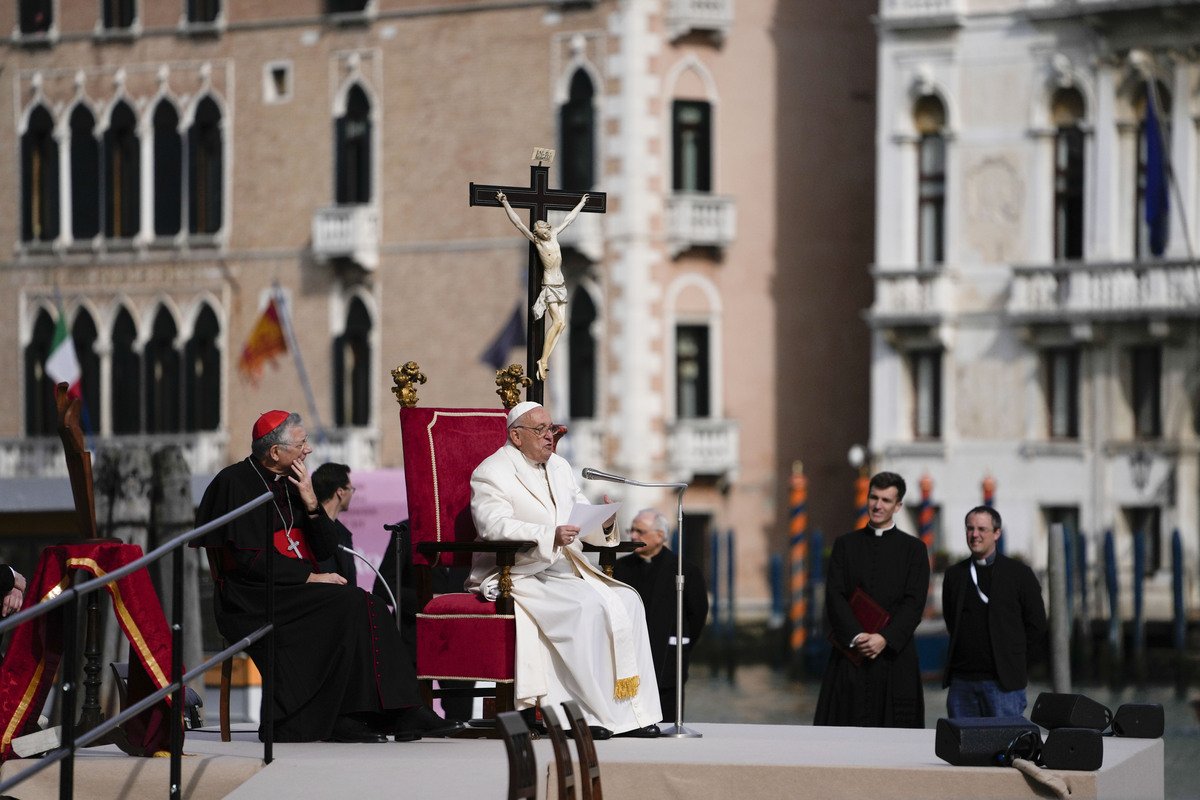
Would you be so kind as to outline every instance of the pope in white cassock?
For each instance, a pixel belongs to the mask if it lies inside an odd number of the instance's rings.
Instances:
[[[651,737],[659,735],[660,703],[642,603],[636,591],[599,571],[583,554],[581,540],[600,546],[614,546],[620,539],[613,519],[590,533],[567,523],[575,503],[587,503],[566,460],[555,453],[550,416],[541,405],[529,401],[518,404],[508,415],[508,442],[474,469],[471,480],[471,512],[481,539],[493,541],[534,541],[537,547],[518,555],[511,571],[516,612],[516,653],[515,692],[517,709],[556,705],[566,700],[577,700],[590,725],[621,735]],[[498,594],[499,571],[492,554],[476,554],[467,588],[491,598]]]

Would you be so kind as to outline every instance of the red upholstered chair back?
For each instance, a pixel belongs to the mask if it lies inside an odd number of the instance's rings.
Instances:
[[[501,409],[427,408],[400,408],[400,415],[411,534],[414,551],[420,542],[474,542],[477,534],[470,512],[470,477],[476,466],[503,445],[506,439],[506,411]],[[441,553],[441,566],[471,566],[471,553]],[[414,564],[430,563],[422,553],[413,552]]]

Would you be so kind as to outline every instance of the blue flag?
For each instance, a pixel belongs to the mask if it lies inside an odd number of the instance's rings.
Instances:
[[[499,334],[481,355],[480,360],[494,369],[499,370],[505,367],[512,348],[526,345],[526,336],[524,326],[524,308],[519,302],[511,316]]]
[[[1164,145],[1161,130],[1156,113],[1156,104],[1152,93],[1153,89],[1148,87],[1145,131],[1146,143],[1145,186],[1145,217],[1149,232],[1149,245],[1151,253],[1157,257],[1163,255],[1168,239],[1169,204]]]

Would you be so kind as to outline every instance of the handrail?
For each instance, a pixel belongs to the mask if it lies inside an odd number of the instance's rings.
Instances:
[[[272,632],[274,615],[274,559],[267,559],[267,619],[265,624],[185,674],[182,667],[183,603],[183,546],[272,500],[271,492],[265,492],[249,502],[187,533],[182,534],[128,564],[101,577],[93,577],[64,590],[56,597],[36,604],[0,622],[0,634],[67,604],[72,608],[64,614],[63,637],[63,654],[59,667],[59,680],[62,697],[62,742],[59,747],[43,756],[36,765],[0,784],[0,795],[56,763],[62,762],[59,783],[60,799],[73,799],[75,751],[109,732],[169,695],[173,695],[170,719],[170,798],[181,798],[181,764],[183,737],[184,684],[213,666]],[[81,598],[157,561],[167,554],[173,554],[172,672],[175,680],[83,734],[75,735],[75,676],[78,671],[76,648],[76,622]],[[267,640],[266,669],[263,676],[264,710],[264,764],[273,761],[273,702],[273,636]],[[267,548],[271,547],[270,531],[265,534]]]

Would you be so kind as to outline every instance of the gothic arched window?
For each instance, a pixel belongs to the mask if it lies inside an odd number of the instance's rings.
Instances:
[[[365,92],[360,86],[355,85],[348,91],[345,114],[336,121],[336,203],[341,204],[362,204],[371,202],[371,137],[370,104]]]
[[[111,238],[131,238],[138,233],[140,225],[140,148],[136,128],[137,122],[135,114],[128,104],[121,102],[112,112],[110,126],[105,135],[105,189],[106,235]]]
[[[178,330],[172,315],[164,308],[160,308],[154,319],[151,338],[146,344],[144,356],[146,402],[146,431],[150,433],[175,432],[181,430],[180,410],[181,406],[180,358],[175,346]]]
[[[101,424],[101,408],[100,357],[96,350],[98,335],[97,327],[90,313],[82,308],[77,312],[72,328],[72,334],[76,355],[80,368],[80,381],[82,392],[84,422],[84,429],[93,432],[98,432]]]
[[[222,217],[223,157],[220,110],[212,98],[206,97],[199,103],[193,125],[189,133],[189,166],[190,170],[189,193],[189,229],[192,234],[215,234],[221,227]]]
[[[594,187],[595,129],[593,100],[594,92],[592,82],[586,71],[581,68],[576,70],[571,80],[568,101],[560,108],[560,140],[562,171],[562,188],[571,191],[586,191]]]
[[[1075,88],[1062,88],[1055,93],[1051,111],[1056,130],[1054,148],[1055,146],[1054,260],[1080,260],[1083,256],[1084,220],[1084,151],[1085,137],[1080,125],[1084,115],[1083,98]]]
[[[141,358],[136,348],[137,338],[137,328],[132,316],[127,309],[121,308],[114,323],[112,338],[111,394],[112,402],[112,425],[114,434],[135,434],[141,431]]]
[[[597,349],[592,330],[597,314],[589,293],[582,288],[577,290],[571,303],[572,311],[568,318],[569,330],[569,365],[570,381],[569,411],[571,419],[593,419],[596,415],[596,391]]]
[[[25,351],[25,431],[28,436],[51,436],[57,431],[57,416],[53,384],[45,372],[45,363],[52,346],[56,325],[50,314],[42,308],[36,315],[30,342]]]
[[[221,355],[218,344],[220,330],[217,318],[211,307],[205,304],[197,319],[192,337],[187,343],[184,356],[184,391],[185,413],[184,428],[188,431],[210,431],[219,429],[221,388]]]
[[[174,107],[168,100],[161,100],[153,115],[154,145],[154,234],[160,237],[172,237],[181,231],[182,206],[182,142],[179,130],[179,116]]]
[[[344,332],[334,341],[335,395],[335,424],[340,427],[369,425],[370,421],[370,368],[371,352],[370,337],[372,322],[365,306],[358,297],[350,300]]]
[[[100,148],[95,129],[95,117],[84,105],[78,105],[72,113],[70,119],[70,179],[72,222],[72,234],[75,240],[87,240],[96,236],[100,229]]]
[[[47,242],[55,240],[59,233],[59,161],[58,144],[54,137],[54,121],[47,109],[40,105],[31,112],[26,130],[22,137],[22,240],[28,242],[42,241]]]
[[[925,266],[941,264],[944,260],[946,188],[946,168],[945,109],[940,99],[932,95],[925,95],[918,100],[914,109],[914,122],[919,136],[918,147],[918,265]]]

